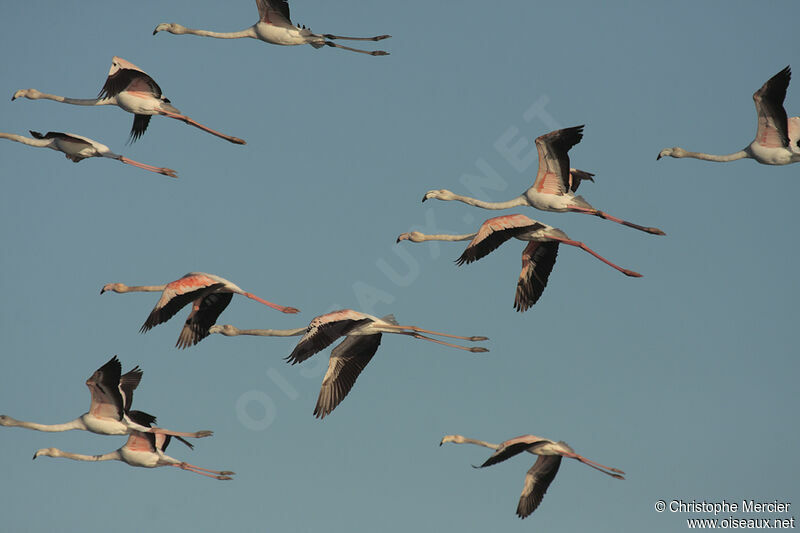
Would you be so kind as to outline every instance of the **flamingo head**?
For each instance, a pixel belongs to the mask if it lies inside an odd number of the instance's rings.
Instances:
[[[36,451],[32,459],[36,460],[35,459],[40,456],[44,456],[57,457],[61,456],[61,451],[56,448],[46,448],[42,449]]]
[[[12,101],[18,98],[38,99],[41,95],[40,91],[30,88],[32,89],[23,89],[16,91],[12,97]]]
[[[127,286],[121,283],[108,283],[101,288],[100,294],[109,291],[118,292],[116,293],[124,292]]]
[[[222,334],[228,336],[234,336],[238,334],[238,330],[235,326],[228,324],[223,325],[214,325],[209,328],[209,333],[212,334],[217,333]]]
[[[667,156],[676,158],[680,158],[685,157],[686,151],[681,148],[677,147],[670,148],[666,148],[660,151],[657,157],[657,160]]]
[[[413,242],[424,242],[424,236],[421,232],[415,231],[411,231],[413,232],[409,232],[403,233],[398,236],[396,242],[398,243],[404,240],[409,240]]]
[[[444,443],[451,442],[460,444],[465,442],[463,436],[459,435],[445,435],[440,442],[440,446],[444,444]]]
[[[444,189],[438,190],[432,190],[427,192],[423,197],[422,202],[432,198],[434,199],[447,200],[453,200],[455,196],[451,191]]]

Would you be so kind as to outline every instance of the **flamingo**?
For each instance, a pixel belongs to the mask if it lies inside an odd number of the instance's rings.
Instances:
[[[164,285],[150,286],[127,286],[121,283],[110,283],[105,285],[100,292],[112,291],[117,293],[140,292],[162,292],[161,297],[140,330],[141,333],[147,332],[153,327],[167,321],[186,305],[192,302],[192,309],[186,320],[175,346],[183,349],[196,344],[209,335],[209,329],[231,301],[233,294],[240,294],[284,313],[299,313],[298,309],[274,304],[243,290],[233,283],[219,276],[200,272],[191,272],[178,279]]]
[[[91,99],[77,99],[44,93],[34,89],[17,90],[12,97],[12,101],[18,98],[27,98],[33,100],[45,99],[69,104],[87,106],[115,105],[135,115],[130,135],[131,143],[141,137],[147,128],[152,115],[161,115],[176,119],[236,144],[246,144],[244,140],[224,134],[209,128],[180,113],[162,94],[161,89],[155,81],[139,67],[114,55],[107,79],[97,98]]]
[[[400,326],[392,314],[381,318],[348,309],[328,313],[314,318],[307,327],[287,330],[241,330],[231,325],[213,326],[209,332],[223,334],[228,336],[245,335],[272,336],[303,336],[287,359],[292,365],[302,362],[329,346],[341,336],[346,336],[345,340],[333,349],[330,356],[328,369],[323,379],[316,406],[313,413],[315,417],[322,419],[333,411],[349,393],[359,375],[370,361],[380,345],[382,333],[401,334],[476,353],[489,351],[482,347],[466,347],[427,337],[421,333],[471,341],[483,341],[489,338],[481,336],[464,337],[427,330],[414,326]]]
[[[758,118],[756,138],[745,149],[726,155],[718,155],[687,151],[679,147],[665,148],[657,155],[657,160],[667,156],[675,158],[693,158],[717,162],[725,162],[748,158],[753,159],[762,164],[775,165],[785,165],[800,161],[800,117],[787,118],[787,114],[783,105],[791,76],[791,68],[787,66],[767,81],[753,96]]]
[[[555,212],[575,212],[597,216],[645,232],[656,235],[666,235],[662,230],[652,227],[646,227],[626,221],[594,208],[581,196],[574,195],[583,180],[593,181],[593,174],[570,167],[568,151],[582,139],[584,125],[554,131],[536,138],[535,143],[537,148],[539,161],[537,176],[533,185],[516,198],[503,202],[488,202],[473,198],[456,194],[446,189],[428,191],[423,197],[422,202],[432,198],[447,201],[455,200],[477,207],[496,210],[522,206],[530,206],[540,210]]]
[[[494,444],[457,435],[445,435],[440,442],[440,446],[446,442],[475,444],[495,450],[494,454],[481,465],[474,468],[482,468],[501,462],[522,452],[527,452],[538,456],[536,462],[527,472],[523,489],[518,505],[517,514],[522,520],[534,512],[541,502],[546,491],[558,472],[562,457],[573,458],[601,472],[617,479],[625,479],[621,474],[626,474],[618,469],[605,466],[590,460],[576,453],[569,445],[562,441],[557,442],[529,434],[514,438],[498,444]]]
[[[549,276],[555,263],[560,243],[578,247],[629,277],[643,277],[639,273],[620,267],[601,256],[581,242],[572,240],[561,230],[529,218],[524,215],[517,214],[492,218],[485,221],[476,233],[457,235],[440,234],[428,235],[415,231],[400,234],[396,242],[407,240],[418,243],[431,240],[444,241],[457,241],[472,240],[457,261],[457,265],[468,264],[483,258],[511,238],[529,242],[522,254],[522,268],[517,286],[514,307],[519,312],[525,311],[536,303],[546,287]]]
[[[135,161],[114,153],[105,145],[91,139],[73,133],[51,132],[43,134],[30,130],[32,138],[14,134],[0,132],[0,137],[25,144],[30,146],[50,148],[64,153],[66,158],[76,163],[90,157],[104,157],[112,159],[150,171],[172,177],[177,178],[176,171],[168,168],[156,167]]]
[[[225,33],[187,28],[175,23],[161,23],[153,30],[153,36],[162,30],[177,35],[190,34],[223,39],[254,38],[268,43],[287,46],[308,44],[318,49],[324,46],[334,47],[350,51],[377,56],[389,55],[384,51],[368,51],[344,46],[330,41],[336,39],[366,41],[377,41],[392,37],[388,35],[383,35],[372,37],[346,37],[329,34],[316,34],[304,26],[294,26],[291,21],[289,7],[286,0],[256,0],[259,16],[259,21],[249,28],[236,32]]]
[[[172,458],[164,453],[170,441],[170,436],[136,431],[132,431],[124,446],[112,452],[100,455],[86,455],[66,452],[56,448],[49,448],[41,449],[35,452],[33,459],[41,456],[58,457],[90,462],[116,460],[124,462],[131,466],[149,468],[165,466],[171,466],[205,476],[220,480],[230,480],[235,473],[230,471],[219,471],[207,469]],[[150,415],[137,411],[131,411],[129,416],[145,426],[155,418]]]
[[[86,384],[91,394],[91,402],[89,411],[72,421],[61,424],[49,425],[16,420],[6,415],[0,415],[0,426],[13,427],[22,427],[43,432],[59,432],[73,430],[82,430],[104,435],[129,435],[134,431],[180,437],[199,438],[211,436],[214,432],[205,430],[192,433],[180,432],[155,427],[137,422],[129,415],[134,390],[141,380],[142,372],[138,366],[121,376],[121,364],[116,355],[87,379]]]

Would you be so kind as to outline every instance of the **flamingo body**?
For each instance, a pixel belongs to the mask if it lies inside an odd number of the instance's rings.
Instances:
[[[481,465],[474,468],[482,468],[496,464],[524,452],[530,453],[538,456],[534,465],[528,470],[517,508],[517,515],[521,518],[526,518],[538,508],[549,486],[555,478],[561,463],[562,457],[573,458],[605,474],[618,479],[623,479],[624,472],[618,469],[601,465],[578,454],[566,443],[562,441],[557,442],[532,435],[525,435],[511,439],[498,444],[494,444],[457,435],[447,435],[440,441],[440,446],[446,442],[475,444],[495,450],[493,454]]]
[[[185,306],[191,303],[192,307],[177,341],[176,346],[183,348],[195,345],[207,336],[210,328],[231,301],[233,294],[242,295],[285,313],[295,313],[299,312],[296,308],[277,305],[245,291],[235,284],[217,275],[200,272],[190,272],[182,277],[165,285],[129,287],[120,283],[106,284],[101,290],[101,294],[107,291],[122,293],[131,292],[162,292],[161,296],[140,330],[143,333],[162,323],[166,322]]]
[[[679,147],[665,148],[658,154],[657,159],[664,157],[683,158],[692,158],[717,162],[725,162],[748,158],[753,159],[759,163],[769,165],[785,165],[800,161],[800,117],[787,118],[787,114],[783,105],[791,77],[791,68],[787,66],[764,83],[762,87],[753,94],[753,98],[757,113],[757,129],[755,139],[744,149],[731,154],[719,155],[688,151]]]
[[[236,144],[245,144],[244,140],[221,133],[195,121],[189,117],[181,114],[162,93],[161,89],[152,77],[132,63],[114,55],[107,78],[97,98],[93,99],[77,99],[44,93],[35,89],[17,90],[11,99],[24,98],[35,100],[46,99],[76,105],[91,106],[115,105],[126,111],[135,114],[130,134],[131,141],[135,141],[143,135],[147,128],[152,115],[161,115],[180,120],[190,125]]]
[[[103,157],[112,159],[153,172],[172,177],[177,177],[177,173],[171,169],[144,164],[114,153],[105,145],[89,138],[74,133],[48,132],[44,135],[38,132],[30,131],[33,139],[19,135],[0,132],[0,138],[4,138],[32,146],[49,148],[64,153],[66,158],[76,163],[91,157]]]
[[[534,305],[540,298],[546,286],[557,257],[559,243],[578,247],[589,253],[613,268],[630,277],[642,277],[638,272],[622,268],[599,255],[583,243],[571,240],[563,231],[520,214],[495,217],[484,221],[476,233],[461,235],[428,235],[415,231],[401,234],[396,241],[408,240],[412,242],[423,242],[431,240],[450,241],[459,241],[470,240],[468,246],[456,261],[458,265],[469,264],[484,257],[512,238],[529,242],[522,254],[522,269],[518,280],[514,306],[517,311],[525,311]]]
[[[535,139],[539,163],[536,178],[533,185],[516,198],[503,202],[488,202],[457,194],[445,189],[427,191],[422,200],[435,199],[450,201],[458,201],[474,206],[487,209],[504,209],[526,205],[541,210],[553,212],[571,212],[582,213],[600,217],[650,234],[665,235],[663,231],[657,228],[642,226],[616,217],[595,208],[581,196],[575,194],[582,180],[593,181],[594,174],[570,167],[568,151],[582,139],[584,125],[552,131]]]
[[[253,38],[267,43],[284,46],[291,46],[308,44],[316,48],[327,46],[334,47],[375,56],[388,55],[385,51],[369,51],[348,47],[335,43],[327,39],[339,39],[369,41],[377,41],[392,37],[388,35],[362,38],[337,36],[329,34],[316,34],[304,26],[292,25],[288,3],[284,0],[255,0],[259,13],[259,22],[243,30],[234,32],[218,32],[188,28],[176,23],[159,23],[154,30],[153,35],[163,31],[178,35],[190,34],[200,36],[224,39]]]
[[[86,379],[86,383],[91,395],[90,407],[88,412],[67,423],[50,425],[17,420],[5,415],[0,415],[0,426],[19,427],[48,432],[57,432],[73,430],[82,430],[104,435],[129,435],[134,431],[172,435],[178,437],[198,438],[210,436],[214,433],[206,430],[192,433],[179,432],[150,426],[156,421],[154,417],[140,412],[140,417],[145,423],[137,422],[130,417],[130,412],[134,391],[140,383],[143,373],[138,366],[121,376],[121,364],[115,356]]]

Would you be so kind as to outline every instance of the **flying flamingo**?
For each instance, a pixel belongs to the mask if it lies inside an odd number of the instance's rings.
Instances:
[[[400,326],[392,314],[381,318],[348,309],[328,313],[314,318],[307,327],[287,330],[241,330],[231,325],[213,326],[210,332],[223,334],[228,336],[243,335],[274,336],[303,336],[293,351],[286,359],[293,365],[304,361],[329,346],[343,335],[346,339],[332,350],[327,371],[323,379],[317,402],[313,414],[320,419],[331,413],[348,394],[359,375],[370,361],[380,345],[382,333],[395,333],[429,341],[474,353],[489,351],[482,347],[466,347],[427,337],[421,333],[471,341],[489,340],[482,336],[464,337],[422,329],[415,326]]]
[[[85,455],[66,452],[56,448],[39,449],[33,456],[34,461],[39,456],[59,457],[90,462],[116,460],[124,462],[131,466],[149,468],[165,466],[172,466],[208,477],[220,480],[230,480],[235,473],[230,471],[219,471],[207,469],[172,458],[164,453],[170,441],[170,435],[155,434],[133,431],[124,446],[115,451],[100,455]],[[130,411],[131,418],[142,424],[146,425],[155,417],[138,411]]]
[[[643,277],[639,273],[622,268],[601,256],[581,242],[572,240],[561,230],[531,219],[526,216],[518,214],[497,217],[486,220],[476,233],[457,235],[438,234],[428,235],[415,231],[398,235],[397,242],[408,240],[412,242],[436,241],[457,241],[472,240],[457,261],[457,265],[468,264],[483,258],[511,238],[529,242],[522,254],[522,268],[517,286],[514,307],[518,311],[525,311],[537,302],[545,288],[550,274],[555,263],[560,243],[578,247],[629,277]]]
[[[523,489],[517,509],[517,515],[521,518],[525,518],[535,511],[541,502],[546,491],[558,472],[562,457],[573,458],[601,472],[617,479],[626,479],[621,475],[624,471],[602,465],[575,453],[573,449],[563,441],[555,442],[551,440],[531,435],[525,435],[508,440],[499,444],[494,444],[457,435],[447,435],[440,441],[440,446],[446,442],[475,444],[495,450],[494,454],[481,465],[474,468],[481,468],[501,462],[522,452],[527,452],[538,456],[536,462],[527,472]]]
[[[160,23],[153,32],[153,36],[160,31],[165,31],[178,35],[188,34],[225,39],[250,38],[258,39],[268,43],[280,45],[300,45],[309,44],[317,49],[326,46],[334,47],[355,52],[378,56],[389,55],[384,51],[368,51],[344,46],[326,39],[336,39],[366,41],[377,41],[392,37],[388,35],[362,38],[358,37],[346,37],[329,34],[316,34],[304,26],[294,26],[290,19],[289,7],[286,0],[255,0],[259,13],[259,22],[248,28],[237,32],[224,33],[187,28],[176,23]]]
[[[213,432],[206,430],[192,433],[180,432],[159,428],[136,422],[129,415],[134,390],[141,380],[142,372],[138,366],[121,376],[121,364],[115,355],[87,379],[86,384],[91,394],[90,410],[76,419],[66,423],[49,425],[16,420],[5,415],[0,415],[0,426],[20,427],[47,432],[59,432],[73,430],[83,430],[102,435],[125,435],[135,431],[181,437],[199,438],[211,436]]]
[[[17,90],[11,101],[22,97],[34,100],[45,99],[76,105],[89,106],[115,105],[135,115],[130,135],[131,141],[135,141],[145,133],[152,115],[161,115],[176,119],[236,144],[245,144],[244,140],[224,134],[209,128],[180,113],[162,94],[160,87],[152,78],[137,66],[114,55],[107,79],[97,98],[91,99],[78,99],[43,93],[35,89]]]
[[[107,146],[88,138],[73,133],[49,132],[43,135],[38,132],[30,131],[32,138],[14,134],[0,132],[0,137],[35,147],[44,147],[63,152],[67,158],[77,163],[87,158],[96,157],[104,157],[117,160],[123,163],[168,176],[177,178],[176,171],[168,168],[157,167],[137,162],[112,152]]]
[[[504,202],[488,202],[465,196],[458,195],[446,189],[428,191],[423,198],[423,202],[431,198],[448,201],[454,200],[486,209],[504,209],[520,206],[530,206],[540,210],[555,212],[577,212],[596,216],[619,223],[638,230],[657,235],[666,235],[659,228],[646,227],[626,221],[594,208],[581,196],[574,195],[583,179],[593,181],[594,174],[571,168],[568,153],[570,148],[580,142],[584,125],[554,131],[536,138],[535,143],[538,151],[539,163],[537,175],[534,184],[519,196]]]
[[[153,327],[167,321],[186,305],[192,302],[192,307],[175,346],[183,349],[196,344],[209,335],[209,329],[230,302],[234,293],[242,295],[285,313],[299,313],[298,309],[277,305],[243,290],[233,283],[219,276],[200,272],[190,272],[179,279],[163,285],[151,286],[127,286],[121,283],[109,283],[102,288],[100,293],[111,291],[119,293],[136,292],[162,292],[161,297],[140,330],[143,334]]]
[[[726,155],[718,155],[687,151],[679,147],[661,149],[657,159],[668,156],[675,158],[683,158],[687,157],[716,162],[724,162],[747,158],[755,159],[758,163],[773,165],[784,165],[800,161],[800,117],[788,117],[783,105],[791,76],[791,70],[788,66],[767,81],[753,96],[758,118],[756,138],[745,149]]]

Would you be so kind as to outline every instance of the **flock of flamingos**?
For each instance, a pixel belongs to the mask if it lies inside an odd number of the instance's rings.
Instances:
[[[287,330],[244,330],[215,323],[236,293],[285,313],[298,313],[296,308],[275,304],[244,290],[228,280],[212,274],[193,272],[163,285],[129,286],[119,283],[106,284],[100,292],[161,292],[159,299],[141,327],[141,333],[167,321],[189,304],[190,310],[176,342],[181,349],[195,345],[210,334],[302,337],[286,361],[300,364],[344,336],[344,340],[332,350],[313,415],[321,419],[330,414],[348,394],[359,375],[377,351],[383,333],[400,334],[471,352],[486,352],[487,348],[454,344],[441,338],[473,342],[488,340],[481,336],[460,336],[399,324],[392,315],[380,318],[352,310],[341,310],[315,317],[307,327]],[[86,380],[91,396],[89,411],[68,423],[49,425],[21,421],[0,414],[0,424],[50,432],[82,430],[104,435],[129,435],[126,444],[114,452],[93,456],[70,453],[54,448],[39,449],[33,457],[46,456],[88,461],[120,460],[132,466],[147,467],[171,466],[220,480],[231,480],[234,472],[206,469],[165,455],[172,436],[191,448],[187,439],[211,436],[211,431],[179,432],[157,427],[155,416],[131,409],[133,394],[143,375],[138,366],[123,375],[116,355]],[[512,238],[528,242],[522,253],[522,269],[517,282],[514,309],[524,312],[536,303],[546,286],[561,244],[578,247],[629,277],[641,277],[637,272],[620,267],[578,241],[572,240],[561,230],[519,214],[488,218],[475,233],[459,235],[426,235],[416,231],[401,234],[396,241],[470,241],[457,261],[458,266],[479,260]],[[642,226],[616,217],[597,209],[576,192],[583,180],[593,181],[593,174],[570,167],[568,151],[582,140],[583,125],[546,133],[535,140],[540,162],[534,184],[517,197],[505,202],[486,202],[441,189],[428,191],[422,199],[454,200],[485,209],[506,209],[525,205],[544,211],[581,213],[596,216],[654,235],[665,235],[659,228]],[[181,113],[164,95],[156,82],[139,67],[116,56],[97,99],[67,98],[30,89],[17,91],[12,98],[43,99],[83,106],[115,105],[135,115],[130,137],[134,141],[144,134],[153,114],[174,118],[233,143],[245,144],[244,140],[214,130]],[[713,161],[731,161],[749,157],[762,164],[783,165],[800,161],[800,117],[788,118],[783,105],[791,74],[788,66],[772,77],[753,96],[758,117],[756,139],[742,150],[726,155],[703,154],[676,147],[663,149],[657,157],[695,158]],[[440,442],[472,443],[495,451],[480,467],[490,466],[526,451],[539,457],[527,473],[516,513],[522,519],[533,513],[559,469],[562,457],[572,458],[617,479],[624,479],[620,469],[607,467],[579,455],[565,443],[526,434],[498,444],[447,434]],[[368,51],[340,45],[335,40],[379,41],[391,36],[359,38],[313,33],[306,26],[292,25],[286,0],[256,0],[260,21],[245,30],[229,33],[190,29],[177,24],[159,24],[153,33],[164,31],[178,35],[189,34],[219,38],[252,38],[279,45],[309,44],[315,48],[327,46],[376,56],[387,55],[385,51]],[[175,178],[175,170],[137,162],[115,153],[101,143],[74,133],[49,132],[44,134],[31,131],[33,138],[1,132],[0,137],[30,145],[58,150],[75,163],[89,157],[105,157]]]

